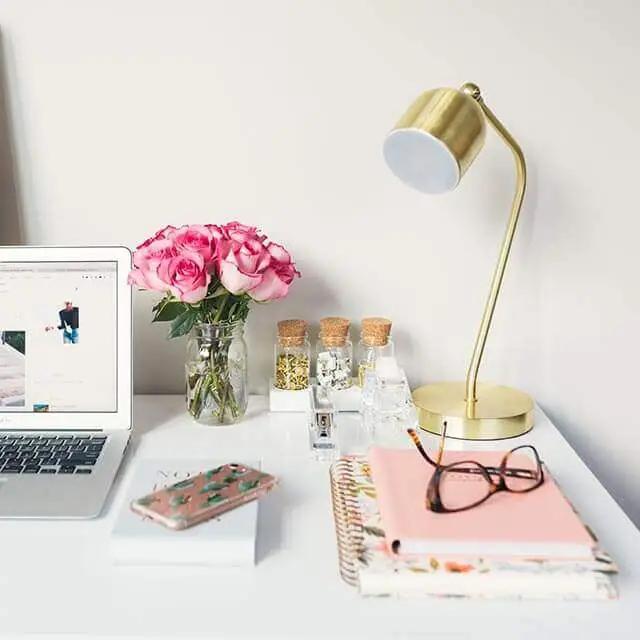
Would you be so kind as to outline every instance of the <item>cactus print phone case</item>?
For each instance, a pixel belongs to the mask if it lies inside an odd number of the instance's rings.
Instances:
[[[276,485],[277,481],[275,477],[238,463],[232,463],[214,468],[133,501],[130,506],[133,511],[147,517],[171,529],[180,530],[198,524],[264,495]]]

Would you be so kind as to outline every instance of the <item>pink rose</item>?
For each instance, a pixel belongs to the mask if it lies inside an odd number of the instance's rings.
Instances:
[[[261,302],[269,301],[281,298],[287,295],[289,288],[295,277],[301,277],[292,260],[290,255],[282,246],[275,243],[270,243],[267,248],[270,258],[270,264],[263,272],[261,281],[247,293],[255,300]]]
[[[220,280],[224,287],[234,295],[238,295],[248,292],[260,283],[262,279],[262,274],[271,262],[271,258],[267,250],[261,242],[256,239],[247,238],[242,244],[236,243],[229,245],[227,253],[218,264]]]
[[[142,289],[166,292],[169,290],[169,284],[159,274],[159,269],[161,265],[173,257],[177,255],[177,251],[172,240],[162,237],[157,237],[157,239],[151,239],[145,242],[134,252],[133,259],[134,269],[129,273],[128,282]]]
[[[262,243],[266,238],[266,236],[258,232],[257,227],[245,225],[237,221],[233,221],[223,225],[222,230],[226,237],[233,242],[242,243],[249,239],[255,239]]]
[[[166,226],[138,247],[133,256],[134,268],[129,275],[129,283],[143,289],[153,290],[171,294],[179,300],[188,304],[199,303],[206,295],[213,276],[233,295],[248,295],[253,299],[260,302],[278,299],[286,295],[294,279],[300,275],[289,253],[280,245],[270,242],[257,228],[234,221],[222,226],[208,224],[202,225]]]
[[[219,249],[219,260],[224,260],[227,256],[230,250],[238,251],[246,242],[256,242],[263,244],[264,237],[257,232],[257,228],[245,225],[238,222],[230,222],[219,228],[221,235],[218,243]],[[218,264],[218,275],[220,275],[220,261]]]
[[[208,229],[215,241],[218,242],[225,237],[222,229],[219,225],[211,224],[205,224],[204,226]]]
[[[148,246],[156,240],[160,239],[164,239],[168,238],[171,233],[177,229],[171,225],[167,225],[153,236],[144,241],[143,243],[137,246],[137,250]]]
[[[161,263],[158,272],[160,279],[169,284],[169,289],[176,298],[183,302],[193,304],[198,302],[206,296],[211,277],[208,271],[206,261],[200,253],[189,251],[183,251],[177,255]]]
[[[185,251],[199,253],[203,258],[208,266],[216,256],[218,248],[218,241],[222,236],[221,232],[217,238],[214,234],[215,225],[186,225],[172,231],[170,237],[173,241],[179,253]]]

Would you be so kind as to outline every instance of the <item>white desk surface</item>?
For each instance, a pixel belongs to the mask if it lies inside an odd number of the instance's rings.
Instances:
[[[248,418],[239,425],[228,427],[197,427],[185,413],[181,396],[139,396],[135,402],[134,441],[102,517],[92,521],[0,521],[0,636],[49,633],[61,638],[80,637],[186,637],[197,635],[219,638],[460,638],[482,639],[619,638],[640,638],[640,533],[542,412],[538,412],[536,428],[521,441],[533,443],[580,512],[596,531],[602,543],[620,565],[620,600],[607,602],[507,602],[501,601],[364,599],[341,581],[338,575],[327,466],[309,459],[305,416],[298,414],[267,414],[265,398],[252,398]],[[257,562],[255,569],[157,568],[118,568],[111,566],[107,553],[108,536],[136,458],[174,456],[182,458],[263,459],[263,468],[281,477],[281,486],[260,504]],[[356,449],[353,433],[344,428],[345,448]],[[513,440],[500,448],[516,446]]]

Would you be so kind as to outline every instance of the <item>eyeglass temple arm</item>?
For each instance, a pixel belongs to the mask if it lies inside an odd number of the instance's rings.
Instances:
[[[446,434],[447,422],[444,420],[440,442],[439,449],[436,461],[433,460],[428,454],[424,448],[415,429],[411,428],[407,428],[407,433],[423,458],[430,464],[436,467],[440,466],[443,455]]]
[[[437,460],[437,465],[440,467],[444,451],[446,435],[447,425],[447,421],[445,420],[442,427]]]
[[[427,453],[423,447],[421,442],[415,429],[409,428],[408,427],[407,432],[415,446],[423,458],[430,464],[435,467],[439,466]]]
[[[444,446],[446,434],[446,421],[444,421],[440,442],[440,446],[436,462],[430,457],[424,448],[415,429],[410,428],[406,431],[423,458],[430,464],[435,467],[440,466],[444,450]],[[510,476],[517,475],[518,472],[523,472],[526,474],[531,474],[531,470],[516,468],[506,468],[504,474]],[[490,475],[502,475],[500,467],[486,466],[485,469]],[[473,468],[457,468],[456,473],[478,473],[477,469]]]

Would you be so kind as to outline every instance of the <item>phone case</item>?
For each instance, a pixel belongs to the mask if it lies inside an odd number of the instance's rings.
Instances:
[[[133,501],[130,506],[132,510],[172,529],[179,530],[198,524],[264,495],[277,484],[276,477],[238,463],[232,463],[214,468]]]

